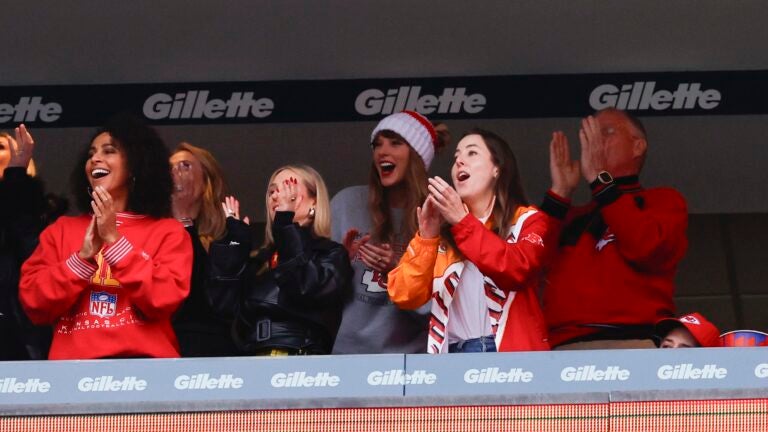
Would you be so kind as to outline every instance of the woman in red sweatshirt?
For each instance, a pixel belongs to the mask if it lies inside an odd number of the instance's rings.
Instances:
[[[31,320],[37,324],[52,324],[55,328],[49,359],[71,359],[149,357],[179,357],[178,344],[171,325],[172,315],[189,292],[192,257],[191,239],[182,225],[171,217],[171,178],[168,166],[168,151],[155,131],[137,119],[127,116],[117,116],[96,132],[72,174],[73,191],[82,214],[75,217],[62,217],[42,232],[39,245],[23,266],[19,289],[21,304]]]

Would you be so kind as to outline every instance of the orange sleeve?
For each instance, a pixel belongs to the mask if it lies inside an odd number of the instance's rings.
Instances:
[[[432,290],[432,284],[434,276],[434,270],[440,238],[424,239],[417,234],[410,242],[397,267],[389,272],[387,289],[390,299],[402,309],[416,309],[430,301]]]

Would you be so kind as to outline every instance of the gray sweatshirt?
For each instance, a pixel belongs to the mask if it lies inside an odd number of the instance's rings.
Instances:
[[[401,310],[389,300],[382,274],[367,267],[357,256],[352,259],[353,275],[353,291],[350,297],[346,299],[342,315],[342,320],[333,350],[333,354],[392,353],[422,353],[426,352],[429,303],[414,311]],[[351,186],[337,193],[331,201],[332,221],[332,239],[341,243],[348,230],[354,228],[358,230],[361,237],[371,231],[371,218],[367,209],[368,186]],[[402,255],[410,239],[397,235],[392,246],[398,258]],[[403,218],[403,209],[391,209],[395,231],[400,231]]]

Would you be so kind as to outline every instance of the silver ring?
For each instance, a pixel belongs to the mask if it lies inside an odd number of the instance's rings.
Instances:
[[[234,216],[235,214],[235,212],[230,209],[229,209],[226,211],[226,215],[229,216]]]

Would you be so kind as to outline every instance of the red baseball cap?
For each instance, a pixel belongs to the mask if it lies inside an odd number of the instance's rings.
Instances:
[[[716,326],[699,313],[694,312],[677,318],[667,318],[659,320],[655,326],[656,335],[664,336],[675,327],[682,326],[688,330],[701,347],[720,347],[720,333]]]

